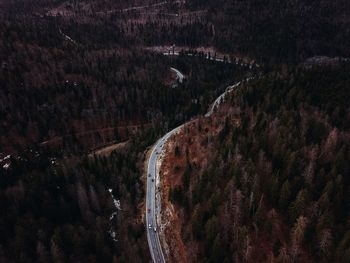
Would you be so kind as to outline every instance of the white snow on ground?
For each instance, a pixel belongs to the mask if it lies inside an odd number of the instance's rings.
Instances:
[[[11,162],[10,160],[11,156],[12,155],[6,155],[4,158],[0,159],[0,163],[2,166],[2,168],[6,170],[10,168]]]
[[[110,217],[110,221],[114,219],[113,218],[117,215],[117,212],[113,212]]]
[[[113,202],[114,206],[116,209],[117,210],[113,212],[109,218],[110,222],[111,221],[117,216],[117,211],[120,210],[120,211],[122,210],[121,207],[120,200],[116,199],[113,194],[113,191],[110,187],[108,190],[111,195]],[[110,230],[108,232],[110,235],[113,241],[115,242],[119,241],[116,239],[116,235],[117,235],[115,231],[113,231],[113,226],[111,226]]]
[[[56,165],[57,164],[56,159],[57,158],[50,158],[50,161],[52,165]]]
[[[108,189],[109,193],[110,192],[113,202],[114,205],[117,210],[123,210],[121,209],[120,200],[116,199],[115,198],[113,194],[113,190],[112,189]]]
[[[113,199],[114,206],[117,208],[115,209],[122,210],[120,206],[120,200]]]
[[[114,242],[118,242],[118,240],[116,238],[116,232],[110,229],[108,232],[109,233],[111,237]]]
[[[0,159],[0,163],[1,163],[6,160],[8,160],[11,156],[12,155],[8,155],[6,156],[2,159]]]

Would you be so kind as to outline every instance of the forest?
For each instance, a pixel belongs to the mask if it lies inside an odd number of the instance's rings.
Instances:
[[[167,0],[102,0],[0,0],[0,262],[151,262],[144,219],[145,203],[145,164],[152,145],[170,129],[187,122],[196,123],[192,128],[186,126],[181,137],[174,137],[176,148],[168,154],[171,176],[178,177],[166,196],[179,220],[180,238],[186,248],[184,255],[189,262],[346,262],[350,251],[349,212],[350,114],[349,110],[350,2],[346,0],[296,1],[249,0]],[[202,118],[211,104],[229,85],[248,78],[253,81],[245,82],[227,98],[210,118]],[[164,55],[159,48],[183,49],[178,56]],[[173,66],[186,76],[181,84],[171,70]],[[98,154],[107,147],[118,145],[108,154]],[[206,59],[206,54],[213,58],[222,55],[222,62]]]
[[[103,46],[118,43],[124,47],[137,46],[170,45],[174,44],[192,47],[201,46],[214,46],[219,50],[251,57],[262,63],[270,65],[285,63],[296,63],[317,55],[349,57],[349,51],[347,44],[350,40],[348,15],[350,11],[350,2],[345,0],[295,1],[250,0],[243,1],[211,0],[202,1],[196,0],[180,1],[174,0],[165,2],[159,1],[86,1],[25,1],[25,3],[7,0],[2,0],[3,4],[2,16],[12,24],[14,19],[23,21],[24,17],[32,23],[37,20],[49,24],[51,28],[44,31],[52,34],[53,25],[58,26],[77,43]],[[129,8],[140,6],[144,8]]]
[[[205,111],[207,106],[225,87],[233,79],[241,79],[248,69],[226,64],[206,61],[201,57],[190,59],[185,56],[170,59],[138,47],[126,48],[127,36],[111,34],[111,28],[93,24],[76,25],[71,21],[67,22],[19,12],[13,17],[3,15],[0,21],[0,58],[1,62],[0,77],[0,204],[1,209],[0,224],[0,262],[144,262],[150,260],[141,209],[144,197],[144,184],[142,180],[144,152],[163,132]],[[107,144],[129,140],[127,146],[121,151],[114,152],[109,156],[88,157],[88,153]],[[170,67],[176,67],[186,75],[186,81],[173,89]],[[119,211],[115,205],[116,199],[120,204]],[[100,30],[100,34],[94,35],[95,30]]]
[[[57,159],[42,151],[32,151],[24,152],[19,159],[12,160],[11,169],[0,171],[1,180],[0,185],[0,204],[2,213],[0,219],[0,262],[142,262],[148,257],[147,245],[144,233],[145,231],[138,207],[144,195],[140,172],[139,141],[133,140],[130,144],[130,148],[122,152],[115,152],[108,157],[80,158],[65,160]],[[115,201],[120,202],[120,207],[115,206]]]
[[[55,25],[37,21],[27,25],[24,20],[10,23],[4,23],[1,32],[1,38],[9,40],[0,45],[2,64],[0,79],[1,122],[0,127],[1,135],[0,142],[11,152],[39,143],[63,140],[60,145],[76,152],[100,146],[109,141],[124,139],[128,137],[125,131],[120,131],[121,127],[137,126],[141,128],[155,121],[178,123],[198,113],[200,109],[204,108],[230,77],[235,73],[240,74],[244,71],[233,66],[210,64],[206,63],[202,66],[198,66],[198,61],[183,58],[176,61],[170,61],[159,55],[137,49],[127,50],[119,46],[76,46],[63,38]],[[172,89],[165,82],[170,74],[170,66],[177,66],[191,76],[181,88]],[[202,96],[204,101],[190,102]],[[102,133],[106,130],[110,131],[108,135]],[[48,36],[45,32],[51,32],[52,36]]]
[[[173,169],[179,169],[176,160],[186,153],[185,162],[180,184],[172,187],[169,196],[170,200],[178,206],[178,215],[184,223],[181,228],[183,242],[189,251],[198,248],[195,252],[187,254],[191,262],[347,262],[350,251],[349,234],[349,195],[350,187],[349,176],[350,150],[349,146],[350,118],[348,99],[350,94],[349,63],[335,68],[321,67],[306,70],[300,67],[283,68],[260,79],[244,85],[231,95],[224,104],[232,110],[229,114],[218,110],[217,115],[209,119],[200,120],[198,125],[183,131],[190,136],[178,138]],[[199,135],[209,160],[203,168],[198,164],[198,156],[193,151],[193,142]],[[216,127],[216,123],[220,123],[218,132],[213,138],[213,132],[203,131],[204,127]]]

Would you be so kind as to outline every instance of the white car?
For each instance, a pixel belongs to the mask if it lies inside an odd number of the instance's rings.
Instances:
[[[149,229],[153,228],[152,227],[151,224],[148,225]]]
[[[154,228],[154,232],[157,232],[157,228],[155,226]]]

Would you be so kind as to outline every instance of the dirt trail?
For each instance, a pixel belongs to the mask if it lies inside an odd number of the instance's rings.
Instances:
[[[116,150],[120,150],[126,147],[128,143],[128,141],[126,141],[124,142],[116,143],[102,148],[95,151],[89,154],[89,157],[92,157],[96,155],[96,156],[103,157],[109,156],[112,152]]]

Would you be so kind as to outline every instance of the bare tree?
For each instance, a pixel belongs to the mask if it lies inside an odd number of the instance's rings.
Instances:
[[[329,251],[332,244],[332,235],[331,230],[326,228],[321,231],[318,236],[318,246],[319,250],[322,255],[327,256],[329,255]]]
[[[333,154],[335,150],[338,140],[339,133],[337,129],[335,127],[329,134],[324,145],[322,153],[322,157],[323,157],[325,161],[330,161],[332,160],[334,156]]]
[[[296,262],[295,261],[300,253],[301,244],[302,244],[304,238],[305,232],[305,230],[307,226],[308,221],[306,217],[302,216],[300,216],[294,226],[292,233],[292,252],[291,250],[292,258],[292,262]]]

